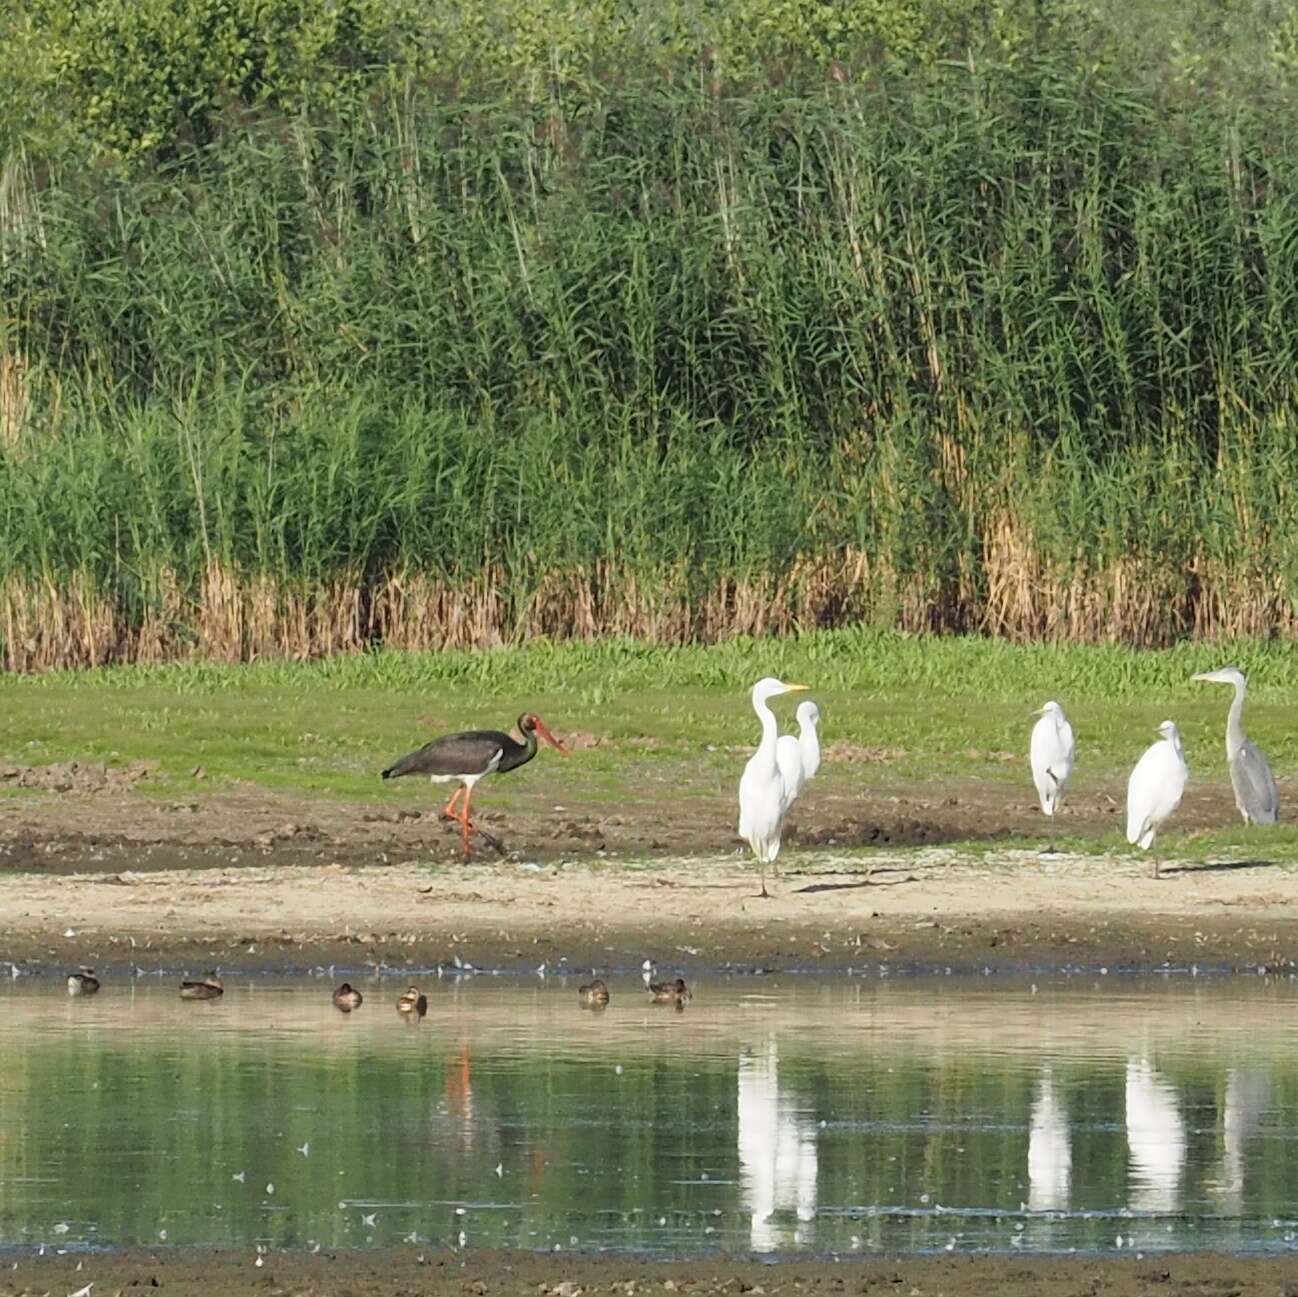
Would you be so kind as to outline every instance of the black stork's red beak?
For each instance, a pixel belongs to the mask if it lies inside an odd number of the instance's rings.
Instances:
[[[569,750],[551,733],[538,716],[533,714],[531,719],[537,735],[567,758],[570,754]]]

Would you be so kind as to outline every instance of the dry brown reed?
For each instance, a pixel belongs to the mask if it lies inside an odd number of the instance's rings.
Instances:
[[[510,599],[502,572],[493,571],[461,586],[420,573],[389,573],[367,584],[354,571],[316,588],[263,575],[244,576],[212,562],[192,596],[170,570],[155,576],[144,615],[130,617],[121,603],[80,573],[61,586],[11,575],[0,584],[0,667],[11,672],[187,660],[233,662],[324,657],[377,645],[416,651],[496,647],[542,636],[557,640],[631,636],[657,643],[715,642],[738,635],[780,635],[855,623],[891,626],[908,632],[979,632],[1017,641],[1119,643],[1147,647],[1164,646],[1183,635],[1205,638],[1298,636],[1298,618],[1276,575],[1257,571],[1243,587],[1237,569],[1200,559],[1187,566],[1170,558],[1126,556],[1099,568],[1047,569],[1036,555],[1030,534],[1003,517],[988,538],[984,559],[985,594],[973,597],[972,573],[958,572],[943,584],[927,573],[901,573],[858,550],[797,562],[784,574],[720,579],[699,589],[681,566],[638,575],[607,565],[546,573],[526,599]]]

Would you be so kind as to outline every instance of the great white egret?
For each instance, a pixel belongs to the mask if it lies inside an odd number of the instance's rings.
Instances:
[[[1192,680],[1229,684],[1234,687],[1234,698],[1228,715],[1225,744],[1229,771],[1238,809],[1246,823],[1270,825],[1278,821],[1279,800],[1277,786],[1266,758],[1253,742],[1246,737],[1242,724],[1242,715],[1246,689],[1246,676],[1235,667],[1225,667],[1212,671],[1194,675]]]
[[[1180,803],[1189,774],[1177,727],[1171,720],[1165,720],[1156,729],[1161,738],[1144,752],[1129,776],[1127,794],[1127,841],[1149,850],[1160,826],[1175,810]],[[1158,863],[1155,857],[1152,872],[1155,878],[1159,877]]]
[[[747,840],[759,862],[761,882],[761,896],[766,897],[764,874],[766,865],[774,863],[779,854],[784,815],[790,802],[778,760],[778,728],[776,720],[768,705],[768,699],[790,692],[805,691],[809,686],[785,683],[773,677],[766,677],[756,683],[751,690],[752,706],[762,726],[762,736],[757,750],[747,763],[739,787],[739,835]]]
[[[1055,816],[1062,803],[1064,791],[1074,765],[1076,748],[1074,732],[1060,704],[1051,699],[1035,714],[1040,717],[1033,728],[1030,739],[1030,762],[1033,779],[1043,813],[1050,817],[1052,848],[1055,834]]]
[[[777,761],[784,783],[786,801],[785,812],[789,809],[805,785],[818,771],[821,761],[818,727],[820,716],[819,707],[812,700],[799,704],[796,715],[800,727],[798,736],[783,735],[777,741]]]

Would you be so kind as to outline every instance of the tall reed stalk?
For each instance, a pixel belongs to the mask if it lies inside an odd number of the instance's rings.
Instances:
[[[21,366],[23,418],[0,423],[0,659],[10,670],[109,660],[323,654],[380,642],[419,648],[619,633],[673,642],[852,622],[1041,639],[1166,643],[1185,636],[1294,634],[1298,617],[1298,389],[1298,156],[1289,119],[1205,102],[1169,117],[1151,97],[1048,61],[718,96],[706,85],[636,80],[538,94],[531,102],[433,101],[409,91],[337,120],[247,127],[185,166],[118,183],[109,172],[58,170],[30,198],[32,217],[5,236],[2,354]]]

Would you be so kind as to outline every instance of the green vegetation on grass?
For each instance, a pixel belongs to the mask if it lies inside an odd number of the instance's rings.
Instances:
[[[1033,801],[1026,756],[1033,709],[1051,696],[1063,702],[1080,736],[1075,789],[1106,788],[1120,798],[1124,779],[1161,719],[1171,716],[1181,726],[1195,784],[1228,784],[1222,745],[1229,690],[1190,682],[1190,674],[1233,660],[1252,674],[1247,726],[1283,781],[1298,767],[1298,728],[1291,703],[1298,680],[1298,646],[1258,642],[1140,652],[1091,645],[1052,649],[986,640],[838,630],[773,642],[737,640],[719,646],[668,648],[624,640],[595,645],[545,644],[490,653],[372,653],[319,662],[119,668],[0,679],[0,759],[34,765],[69,759],[156,762],[163,777],[140,788],[167,799],[186,789],[222,790],[236,781],[267,789],[428,808],[436,798],[422,781],[382,786],[376,772],[392,759],[431,737],[460,728],[510,728],[520,711],[536,709],[557,732],[585,740],[567,763],[544,749],[537,763],[547,769],[492,785],[491,804],[501,809],[562,803],[608,811],[649,798],[715,816],[729,803],[758,728],[747,698],[750,685],[766,672],[811,685],[824,714],[823,742],[854,744],[856,763],[830,760],[817,787],[832,793],[908,784],[936,797],[945,778],[1021,786],[1024,805]],[[1218,833],[1205,835],[1189,850],[1216,853],[1243,840],[1233,814]],[[1265,836],[1269,853],[1298,856],[1298,830],[1285,825]],[[1115,840],[1063,838],[1061,844],[1080,849],[1113,848]],[[196,765],[206,772],[201,786],[190,777]],[[778,707],[788,730],[793,708]]]

